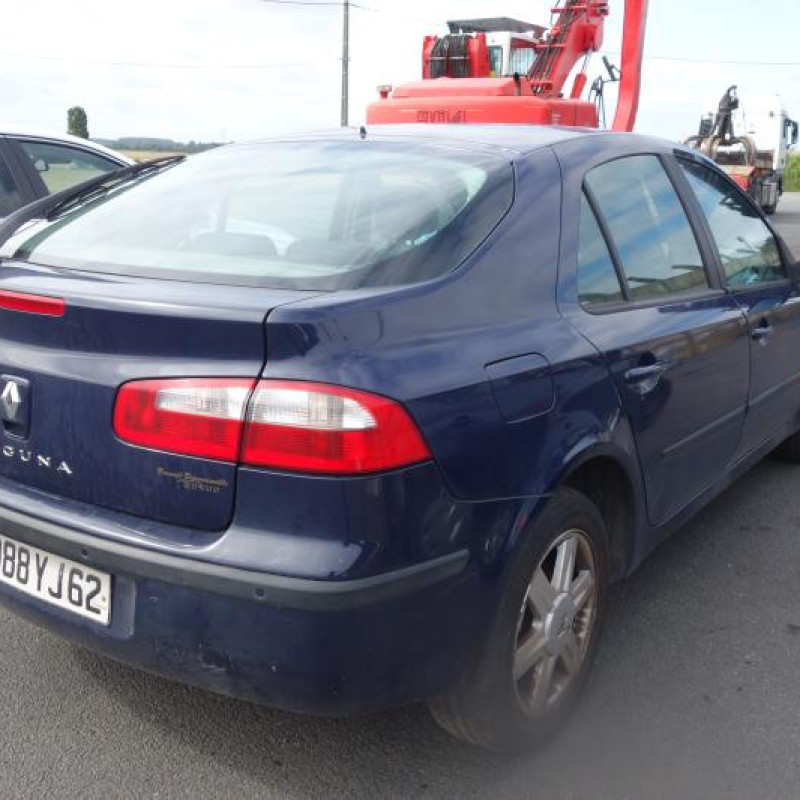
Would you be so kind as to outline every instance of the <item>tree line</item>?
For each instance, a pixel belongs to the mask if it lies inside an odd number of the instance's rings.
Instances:
[[[192,154],[211,149],[222,144],[217,142],[197,142],[193,140],[186,142],[179,142],[168,138],[148,137],[124,137],[116,139],[103,139],[97,138],[92,140],[113,149],[174,152]],[[88,118],[85,109],[79,106],[75,106],[67,110],[67,132],[72,135],[87,139],[89,139]]]

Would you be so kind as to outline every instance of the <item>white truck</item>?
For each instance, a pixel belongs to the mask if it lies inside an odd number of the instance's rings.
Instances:
[[[728,88],[720,103],[716,115],[709,113],[702,117],[699,134],[688,139],[685,143],[702,151],[730,174],[733,179],[753,197],[767,214],[774,213],[784,189],[783,182],[789,151],[798,141],[798,124],[788,116],[780,96],[776,95],[749,98],[746,103],[739,99],[736,86]]]

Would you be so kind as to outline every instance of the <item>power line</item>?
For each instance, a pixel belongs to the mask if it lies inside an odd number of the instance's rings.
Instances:
[[[441,27],[445,23],[441,20],[437,21],[425,18],[415,16],[393,10],[360,4],[351,3],[351,7],[355,7],[360,10],[375,13],[380,13],[395,17],[397,17],[434,26]]]
[[[645,55],[644,60],[702,64],[717,65],[754,66],[777,67],[800,67],[800,62],[778,61],[736,60],[714,59],[653,55]],[[616,51],[604,51],[605,55],[614,56],[618,56],[621,54]]]
[[[261,2],[269,3],[279,5],[304,6],[311,7],[317,6],[322,7],[335,7],[342,8],[344,4],[344,0],[261,0]],[[381,9],[375,9],[352,2],[348,4],[352,8],[357,8],[374,11],[378,11]]]
[[[62,63],[76,63],[101,66],[197,70],[258,70],[300,68],[306,68],[316,66],[319,60],[313,62],[245,64],[225,63],[208,64],[185,62],[157,62],[119,61],[43,55],[4,51],[0,51],[0,59],[9,57],[15,58],[48,61]],[[334,57],[324,57],[332,60]]]
[[[669,61],[691,63],[749,66],[786,67],[800,67],[800,62],[761,61],[749,60],[733,60],[684,58],[663,56],[650,56],[651,60]]]
[[[100,66],[136,68],[152,68],[186,70],[242,70],[299,69],[312,67],[319,64],[319,58],[312,62],[260,63],[204,63],[182,62],[150,62],[94,59],[37,54],[0,50],[0,58],[13,58],[64,63],[75,63]],[[674,56],[654,55],[645,55],[643,60],[697,64],[737,66],[800,68],[800,61],[772,61],[725,59],[710,59]],[[276,4],[343,7],[345,2],[338,0],[319,0],[315,2],[311,0],[261,0]],[[349,7],[368,11],[393,15],[395,12],[350,2]],[[606,55],[615,57],[620,55],[619,51],[601,51]],[[334,56],[329,56],[325,59],[334,60]]]
[[[354,8],[373,13],[381,13],[410,20],[427,24],[439,26],[443,24],[441,21],[436,21],[407,14],[384,8],[380,8],[355,2],[349,2],[350,8]],[[282,5],[312,7],[316,6],[323,7],[337,7],[341,8],[343,5],[343,0],[262,0],[262,2],[278,5]]]
[[[339,0],[321,0],[317,1],[313,0],[261,0],[262,2],[280,5],[307,6],[335,6],[340,7],[344,4]]]
[[[91,59],[26,53],[3,50],[0,54],[0,58],[14,58],[65,63],[76,63],[101,66],[141,68],[154,68],[188,70],[256,70],[302,68],[313,67],[319,63],[319,59],[313,62],[259,63],[246,64],[242,63],[202,63],[180,62],[150,62]],[[771,61],[708,59],[685,57],[650,55],[645,55],[643,60],[699,64],[768,67],[781,67],[800,68],[800,61]],[[621,54],[616,51],[602,51],[605,55],[617,57]],[[335,56],[327,56],[326,59],[334,60]],[[328,3],[342,7],[341,3]],[[290,0],[280,0],[288,3]],[[351,2],[350,7],[355,7]]]
[[[800,62],[794,61],[775,61],[708,59],[684,57],[662,56],[645,56],[645,60],[651,60],[690,63],[749,66],[800,67]],[[443,22],[415,16],[385,8],[381,8],[354,2],[349,2],[350,7],[373,13],[380,13],[437,26],[443,25]],[[336,7],[342,8],[344,0],[262,0],[262,2],[280,5]],[[616,52],[606,54],[613,55],[620,55]]]

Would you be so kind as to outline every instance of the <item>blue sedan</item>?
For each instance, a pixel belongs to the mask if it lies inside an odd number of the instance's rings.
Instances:
[[[437,720],[456,736],[495,749],[523,749],[551,735],[574,707],[598,646],[609,584],[632,572],[657,544],[773,449],[789,460],[800,460],[800,299],[797,264],[753,202],[703,156],[640,136],[517,126],[404,126],[303,136],[230,146],[195,157],[134,166],[43,200],[11,216],[0,229],[0,600],[18,613],[98,652],[198,686],[301,712],[348,716],[427,699]]]

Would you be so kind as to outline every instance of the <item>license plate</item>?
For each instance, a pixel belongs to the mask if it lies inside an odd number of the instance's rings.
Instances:
[[[21,543],[0,535],[0,582],[4,583],[41,600],[107,626],[110,622],[111,576],[72,561]]]

